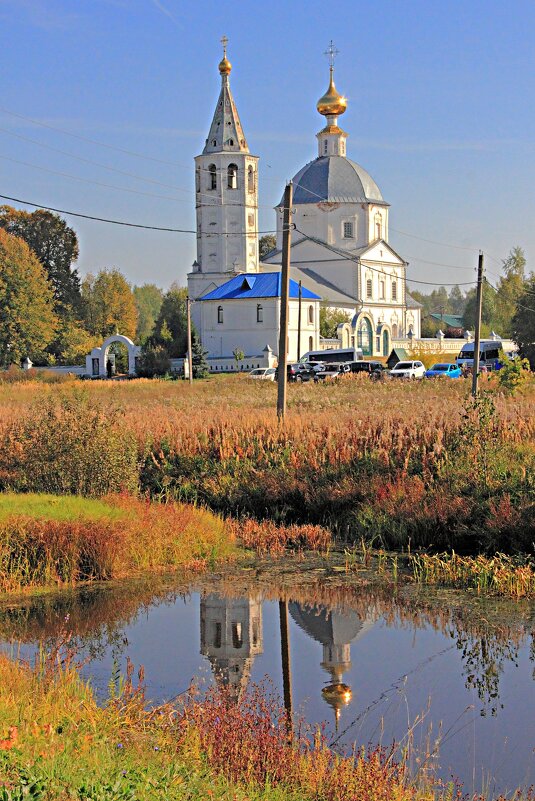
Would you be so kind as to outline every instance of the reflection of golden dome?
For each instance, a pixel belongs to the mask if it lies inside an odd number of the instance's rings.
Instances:
[[[330,82],[327,92],[317,101],[317,109],[319,113],[325,116],[330,115],[337,116],[344,113],[347,107],[347,99],[341,95],[336,89],[333,77],[333,70],[331,66],[330,73]]]
[[[226,58],[226,54],[219,64],[219,71],[221,75],[229,75],[231,71],[232,67],[230,61]]]
[[[352,690],[347,684],[340,682],[339,682],[328,685],[322,689],[322,694],[325,700],[333,709],[335,713],[335,724],[337,730],[340,718],[341,708],[349,704],[352,698]]]

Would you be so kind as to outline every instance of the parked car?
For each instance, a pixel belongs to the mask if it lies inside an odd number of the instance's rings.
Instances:
[[[459,365],[452,363],[436,363],[429,369],[425,371],[425,378],[435,378],[439,377],[458,378],[463,374]]]
[[[421,361],[400,361],[390,372],[390,376],[396,378],[406,378],[408,379],[423,378],[425,371],[425,367]]]
[[[388,374],[388,370],[381,362],[375,361],[360,360],[360,361],[349,362],[350,369],[352,373],[367,373],[371,379],[381,380]]]
[[[332,380],[351,373],[350,363],[328,363],[324,365],[323,369],[315,373],[314,380],[317,381]]]
[[[248,373],[248,378],[254,379],[267,380],[274,381],[276,372],[275,368],[257,368]]]
[[[299,383],[313,380],[316,373],[312,368],[303,363],[296,363],[292,364],[287,364],[287,380]],[[278,380],[278,367],[275,372],[275,380]]]

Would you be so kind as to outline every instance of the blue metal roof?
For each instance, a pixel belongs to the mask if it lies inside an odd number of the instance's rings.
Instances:
[[[202,301],[213,300],[281,297],[281,274],[277,272],[254,274],[250,273],[237,275],[198,300]],[[298,281],[290,279],[289,297],[294,300],[299,297]],[[321,300],[321,296],[302,286],[302,299]]]

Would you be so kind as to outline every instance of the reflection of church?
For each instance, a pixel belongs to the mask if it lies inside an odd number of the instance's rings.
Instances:
[[[326,702],[334,709],[336,723],[338,723],[342,707],[350,702],[352,695],[351,688],[342,681],[345,673],[351,668],[350,643],[358,638],[369,629],[371,622],[366,619],[362,620],[356,612],[350,611],[329,610],[324,607],[305,607],[293,601],[288,607],[292,618],[303,631],[323,646],[323,659],[320,666],[330,675],[330,683],[323,688],[322,694]]]
[[[263,648],[262,629],[262,603],[260,597],[244,598],[225,598],[215,594],[209,594],[201,598],[200,612],[201,618],[201,653],[209,659],[217,684],[228,688],[233,698],[237,701],[245,689],[249,680],[252,664],[255,656],[262,653]]]

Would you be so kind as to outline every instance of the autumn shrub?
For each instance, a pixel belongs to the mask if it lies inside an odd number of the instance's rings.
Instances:
[[[268,521],[259,521],[248,519],[227,523],[231,527],[237,539],[244,547],[252,549],[260,553],[267,553],[273,555],[281,555],[288,549],[304,548],[314,551],[326,551],[332,543],[331,533],[326,528],[316,525],[296,525],[284,526]]]
[[[49,397],[31,410],[21,419],[13,422],[6,432],[4,444],[0,452],[0,482],[5,486],[18,490],[62,494],[77,494],[92,497],[123,491],[136,492],[138,488],[138,454],[133,434],[126,428],[120,408],[114,407],[103,410],[93,403],[87,392],[75,391],[60,395],[57,400]]]

